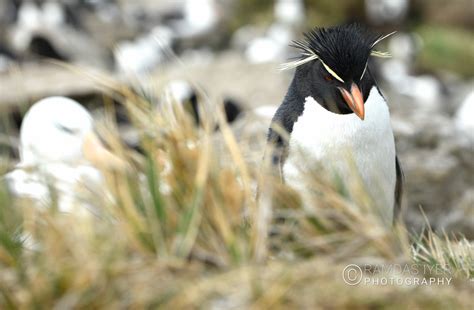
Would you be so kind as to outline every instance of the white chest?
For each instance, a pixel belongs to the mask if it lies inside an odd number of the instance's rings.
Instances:
[[[91,193],[98,189],[102,194],[106,192],[103,177],[99,170],[87,165],[71,166],[60,163],[51,163],[38,167],[19,167],[5,176],[5,178],[12,195],[17,198],[25,198],[30,199],[39,206],[51,206],[53,202],[52,200],[53,188],[57,197],[57,206],[59,211],[67,213],[95,215],[99,215],[99,211],[87,202],[92,198]]]
[[[353,114],[342,115],[333,113],[325,109],[311,97],[306,98],[304,111],[294,125],[289,144],[289,153],[283,171],[286,181],[292,185],[301,186],[301,171],[313,170],[317,165],[331,175],[336,175],[346,182],[360,181],[376,204],[383,206],[387,211],[387,216],[392,213],[394,201],[394,190],[396,181],[395,154],[394,138],[391,127],[389,111],[385,101],[376,88],[373,87],[365,104],[366,117],[363,121]]]

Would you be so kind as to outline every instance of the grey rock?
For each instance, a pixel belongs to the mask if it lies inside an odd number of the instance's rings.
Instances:
[[[467,239],[474,239],[474,189],[472,188],[466,190],[463,194],[454,204],[452,212],[446,215],[446,217],[441,218],[438,225],[439,229],[447,233],[448,235],[453,234],[460,234],[464,235]]]

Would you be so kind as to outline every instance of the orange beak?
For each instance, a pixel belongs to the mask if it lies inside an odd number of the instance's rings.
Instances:
[[[83,152],[85,159],[97,168],[125,169],[127,165],[125,161],[108,150],[105,147],[99,139],[93,132],[88,132],[84,138],[83,147]]]
[[[362,120],[364,120],[365,114],[364,106],[364,102],[362,94],[358,86],[354,83],[352,83],[350,93],[345,89],[341,87],[338,87],[338,88],[347,104],[354,113]]]

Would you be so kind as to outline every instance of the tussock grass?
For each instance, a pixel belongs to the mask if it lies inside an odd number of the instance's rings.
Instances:
[[[305,207],[297,192],[282,184],[253,161],[249,160],[250,144],[236,139],[219,110],[204,105],[202,115],[219,115],[216,119],[207,118],[198,129],[189,116],[176,105],[170,105],[155,114],[152,102],[155,94],[141,95],[101,76],[99,80],[107,93],[125,105],[140,136],[143,155],[122,146],[112,120],[99,128],[111,149],[128,164],[120,169],[103,168],[107,183],[105,188],[91,191],[89,203],[102,211],[100,217],[59,213],[50,208],[39,208],[30,202],[12,200],[4,189],[0,193],[0,308],[251,308],[390,308],[407,307],[415,309],[434,308],[468,308],[471,301],[473,269],[473,249],[468,240],[436,237],[430,230],[425,238],[411,238],[401,223],[392,228],[384,227],[368,210],[348,200],[342,191],[320,181],[314,175],[309,183],[315,205],[314,209]],[[342,278],[342,271],[347,264],[369,265],[414,264],[439,265],[447,276],[455,278],[450,285],[429,286],[373,285],[347,285]],[[418,274],[420,278],[432,275]],[[256,188],[261,191],[257,199]]]

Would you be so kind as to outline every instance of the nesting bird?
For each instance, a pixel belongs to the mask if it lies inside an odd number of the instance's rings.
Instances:
[[[9,189],[14,197],[25,197],[41,204],[51,205],[52,201],[51,187],[57,192],[57,205],[60,212],[75,212],[79,206],[80,212],[87,211],[95,214],[98,210],[88,209],[89,205],[80,203],[79,193],[86,188],[90,190],[100,188],[103,181],[101,173],[96,167],[101,166],[120,165],[120,160],[103,147],[93,130],[93,120],[91,116],[79,103],[64,97],[51,97],[42,100],[33,105],[25,116],[20,129],[20,162],[13,171],[7,174],[5,178]]]
[[[414,75],[412,70],[416,56],[419,52],[422,44],[421,38],[417,35],[413,33],[399,33],[388,40],[388,47],[389,53],[393,56],[388,60],[383,62],[380,67],[381,77],[387,82],[393,86],[393,90],[401,95],[411,99],[415,107],[430,110],[435,110],[441,108],[441,102],[444,101],[442,89],[442,85],[438,79],[430,75]]]
[[[295,41],[293,45],[300,51],[300,57],[286,64],[284,68],[296,68],[294,76],[283,102],[274,115],[267,139],[272,148],[271,161],[284,180],[291,185],[307,191],[302,182],[304,172],[320,169],[322,175],[332,177],[347,184],[359,179],[377,207],[384,221],[393,222],[394,206],[398,209],[401,200],[402,174],[397,158],[387,102],[381,93],[368,66],[370,56],[386,56],[373,48],[386,37],[372,34],[355,24],[327,28],[318,28],[306,33],[303,40]]]
[[[164,26],[157,26],[151,30],[148,34],[142,36],[133,41],[125,41],[118,43],[114,50],[114,59],[119,72],[125,74],[139,74],[146,73],[156,68],[156,66],[162,63],[166,60],[166,55],[167,49],[171,49],[174,38],[171,29]]]
[[[277,21],[289,25],[299,25],[304,21],[305,17],[305,13],[304,2],[301,0],[277,0],[274,5],[274,15]]]
[[[304,3],[300,0],[277,0],[274,5],[274,15],[275,21],[266,32],[264,36],[254,38],[246,44],[245,56],[250,63],[262,63],[276,61],[280,61],[286,58],[288,54],[288,41],[291,41],[294,37],[294,30],[301,24],[304,19]]]
[[[16,23],[16,30],[13,35],[13,43],[18,50],[23,50],[27,48],[33,35],[41,29],[51,29],[63,27],[65,24],[66,18],[64,8],[61,3],[54,1],[46,1],[40,5],[32,1],[22,2],[18,10],[18,19]]]
[[[190,114],[197,125],[201,125],[202,119],[200,105],[202,102],[197,90],[186,80],[177,79],[171,81],[165,85],[164,92],[164,96],[161,101],[161,105],[168,104],[173,104],[177,103],[183,105],[184,110]],[[225,97],[222,103],[226,121],[230,123],[234,122],[243,112],[240,103],[229,97]]]
[[[410,1],[406,0],[365,0],[365,7],[368,18],[374,23],[378,25],[388,24],[392,23],[401,23],[407,15],[410,5]]]
[[[211,33],[217,26],[221,17],[218,8],[217,2],[214,0],[185,0],[183,4],[183,18],[174,22],[171,26],[175,30],[177,37],[184,39],[190,39],[207,35]]]

